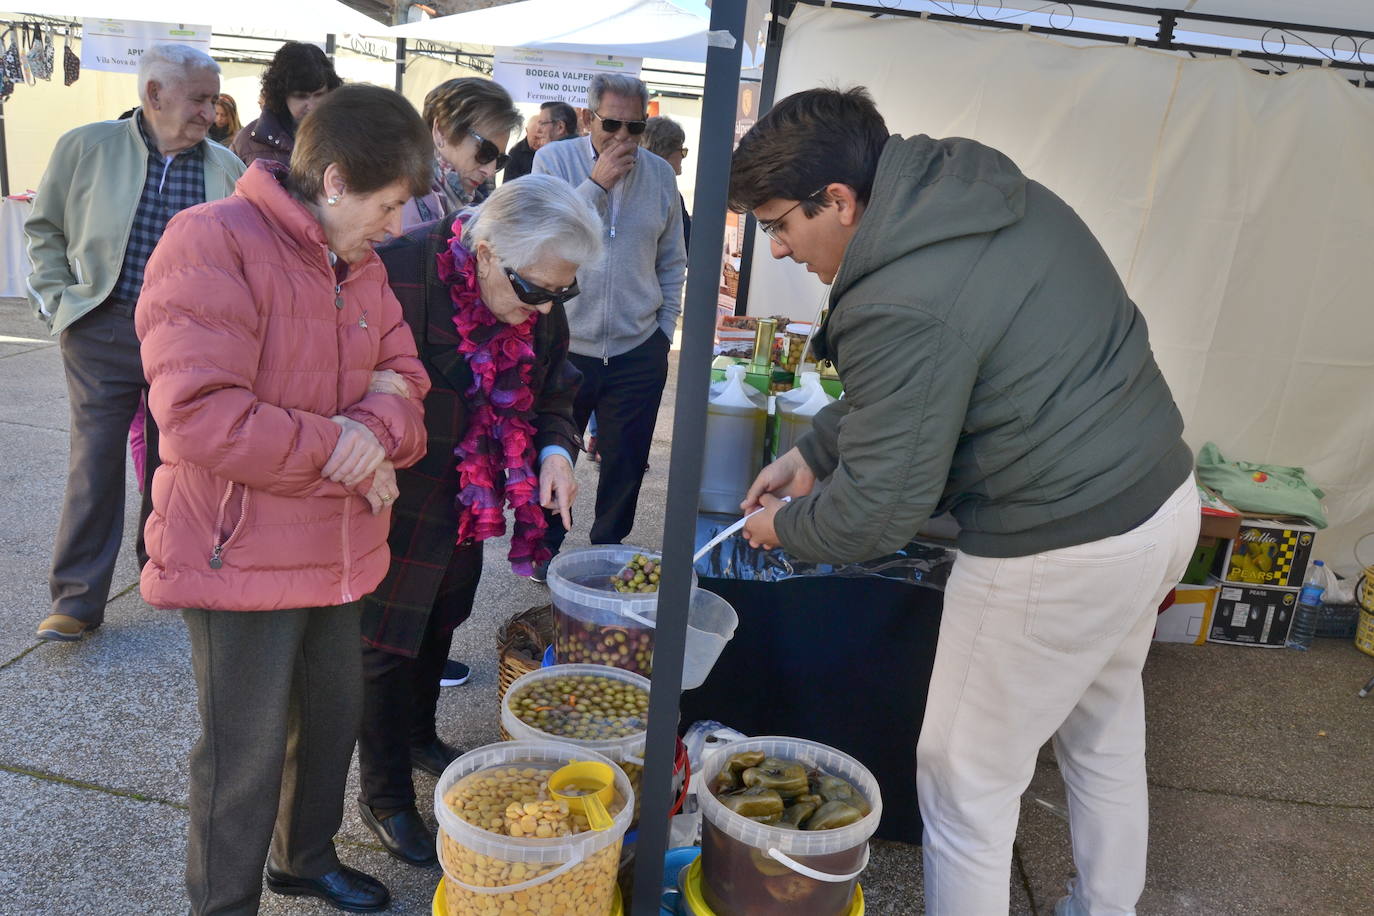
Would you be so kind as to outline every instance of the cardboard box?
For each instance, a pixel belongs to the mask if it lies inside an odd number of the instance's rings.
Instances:
[[[1180,582],[1188,585],[1201,586],[1205,585],[1215,565],[1218,552],[1222,549],[1223,540],[1215,537],[1200,536],[1192,558]]]
[[[1280,588],[1300,588],[1304,580],[1317,529],[1299,520],[1255,518],[1247,516],[1242,518],[1239,534],[1228,544],[1225,558],[1220,568],[1220,576],[1225,582]]]
[[[1175,602],[1158,616],[1154,640],[1164,642],[1190,643],[1196,645],[1204,645],[1211,627],[1218,591],[1216,585],[1204,586],[1181,585],[1175,588]]]
[[[1300,589],[1292,589],[1238,585],[1213,581],[1218,587],[1218,593],[1207,638],[1209,642],[1280,648],[1284,646],[1296,609]]]
[[[1227,503],[1216,493],[1202,484],[1197,484],[1201,505],[1201,517],[1200,536],[1224,539],[1234,539],[1239,532],[1242,514]]]

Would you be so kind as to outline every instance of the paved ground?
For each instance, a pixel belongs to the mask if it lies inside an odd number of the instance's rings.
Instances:
[[[37,644],[31,634],[46,610],[46,566],[65,477],[67,410],[59,353],[21,301],[0,299],[0,890],[0,914],[184,913],[181,883],[186,827],[186,756],[198,728],[185,633],[178,616],[146,607],[138,597],[131,549],[121,556],[106,626],[80,645]],[[1309,654],[1224,647],[1157,646],[1147,667],[1152,793],[1151,874],[1139,911],[1143,914],[1374,914],[1374,698],[1359,702],[1354,692],[1374,671],[1374,661],[1346,643],[1322,642]],[[468,747],[496,740],[495,629],[513,614],[543,600],[543,589],[503,573],[500,553],[493,554],[472,621],[461,630],[455,654],[474,666],[472,683],[443,694],[441,732]],[[1064,802],[1055,764],[1046,750],[1030,793],[1045,802],[1025,801],[1011,885],[1014,914],[1047,914],[1072,870],[1067,824],[1050,809]],[[394,913],[426,914],[438,873],[411,869],[390,861],[360,824],[351,806],[339,839],[344,860],[384,878],[395,894]],[[872,914],[915,914],[921,911],[919,849],[880,842],[864,881]],[[650,546],[660,542],[671,397],[665,405],[634,540]],[[323,906],[268,896],[262,911],[272,914],[332,913]],[[581,480],[590,497],[595,472],[584,466]],[[430,792],[433,781],[418,775],[420,792]]]

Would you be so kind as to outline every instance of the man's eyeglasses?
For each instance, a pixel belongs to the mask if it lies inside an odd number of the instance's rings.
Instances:
[[[502,152],[497,145],[469,128],[467,133],[479,143],[475,158],[478,165],[485,165],[495,161],[497,170],[503,169],[510,157]]]
[[[603,128],[610,133],[617,133],[622,126],[626,128],[631,136],[637,136],[643,133],[647,127],[647,120],[624,120],[604,118],[594,111],[591,115],[601,121]]]
[[[551,290],[529,282],[512,269],[507,267],[505,272],[517,297],[526,305],[540,305],[550,301],[561,306],[572,298],[580,293],[576,279],[570,286],[558,291]]]
[[[811,200],[824,192],[828,187],[828,183],[800,200],[777,217],[768,221],[759,220],[759,228],[772,240],[783,244],[783,241],[778,234],[781,230],[783,222],[788,215],[807,201]]]

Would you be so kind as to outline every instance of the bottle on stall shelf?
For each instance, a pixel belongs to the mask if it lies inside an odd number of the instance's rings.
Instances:
[[[1327,582],[1324,562],[1320,560],[1314,561],[1300,592],[1297,606],[1286,644],[1289,649],[1307,650],[1311,645],[1317,629],[1322,611],[1322,600]]]

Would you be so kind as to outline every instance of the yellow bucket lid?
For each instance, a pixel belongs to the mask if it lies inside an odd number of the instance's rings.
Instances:
[[[433,916],[447,916],[444,894],[444,881],[441,877],[433,899],[432,910]],[[618,885],[614,890],[611,907],[610,916],[624,916],[623,903]]]
[[[705,901],[702,889],[702,872],[701,857],[697,857],[689,866],[685,882],[685,895],[691,916],[716,916]],[[862,887],[856,884],[855,895],[846,916],[862,916],[865,912],[865,905]]]

